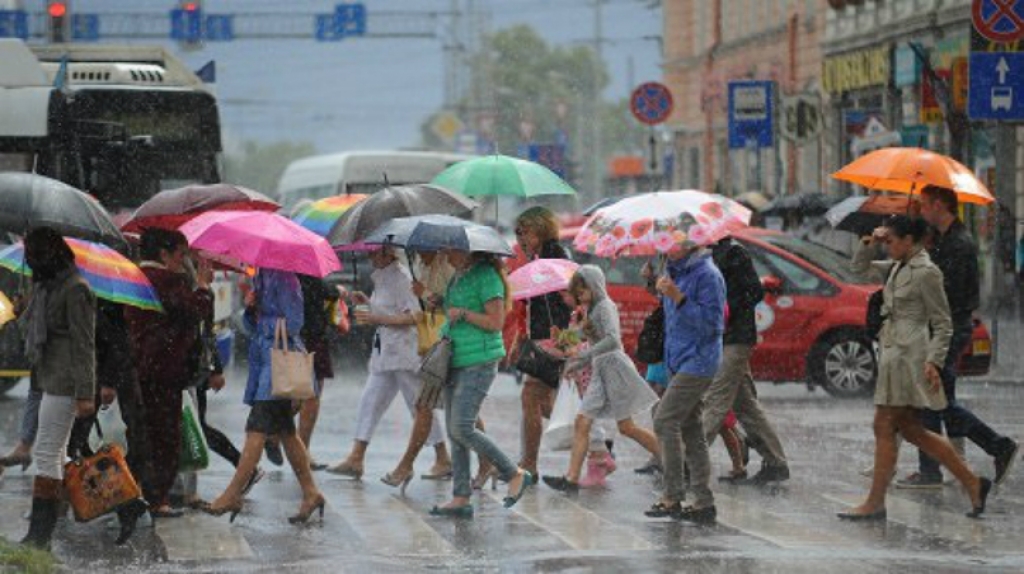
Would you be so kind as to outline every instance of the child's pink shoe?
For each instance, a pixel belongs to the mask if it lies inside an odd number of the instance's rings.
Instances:
[[[609,475],[613,473],[617,470],[617,465],[615,460],[609,452],[604,452],[603,459],[602,463],[604,467],[605,472],[605,476]]]
[[[590,456],[587,462],[587,470],[586,474],[579,484],[583,488],[601,488],[606,487],[606,468],[603,459]]]

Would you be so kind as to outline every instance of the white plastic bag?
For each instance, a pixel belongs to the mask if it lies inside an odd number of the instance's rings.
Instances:
[[[543,442],[549,450],[569,450],[572,446],[575,420],[580,410],[581,400],[577,386],[573,380],[566,378],[562,378],[556,400],[553,406],[549,423],[543,434]]]
[[[125,455],[128,451],[128,445],[126,435],[127,428],[123,421],[119,405],[119,401],[116,399],[108,405],[101,406],[96,414],[96,423],[91,429],[88,440],[90,449],[94,452],[98,452],[103,445],[114,444],[120,447]]]

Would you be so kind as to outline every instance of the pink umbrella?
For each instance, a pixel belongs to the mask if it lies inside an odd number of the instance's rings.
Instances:
[[[571,261],[562,259],[537,259],[519,268],[509,275],[508,279],[515,300],[520,300],[563,290],[567,288],[579,265]]]
[[[288,271],[322,278],[330,273],[341,269],[341,265],[333,250],[324,238],[277,214],[257,211],[236,212],[228,211],[205,212],[178,228],[187,238],[191,247],[220,256],[227,256],[256,267]]]

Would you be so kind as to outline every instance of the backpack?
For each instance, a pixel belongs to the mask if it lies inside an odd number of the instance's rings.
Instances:
[[[637,360],[647,364],[654,364],[662,362],[664,358],[665,318],[663,305],[659,304],[644,320],[643,326],[638,338],[636,356]]]

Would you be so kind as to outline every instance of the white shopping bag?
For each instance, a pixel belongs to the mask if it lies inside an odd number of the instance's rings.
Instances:
[[[550,450],[571,450],[574,432],[574,423],[580,409],[581,399],[575,382],[567,378],[562,378],[556,400],[553,406],[549,423],[543,434],[543,443]]]
[[[122,419],[119,402],[116,398],[108,405],[101,406],[96,414],[96,421],[90,432],[88,440],[90,449],[95,453],[104,445],[114,444],[120,447],[124,454],[128,454],[128,445],[126,435],[127,428]]]

